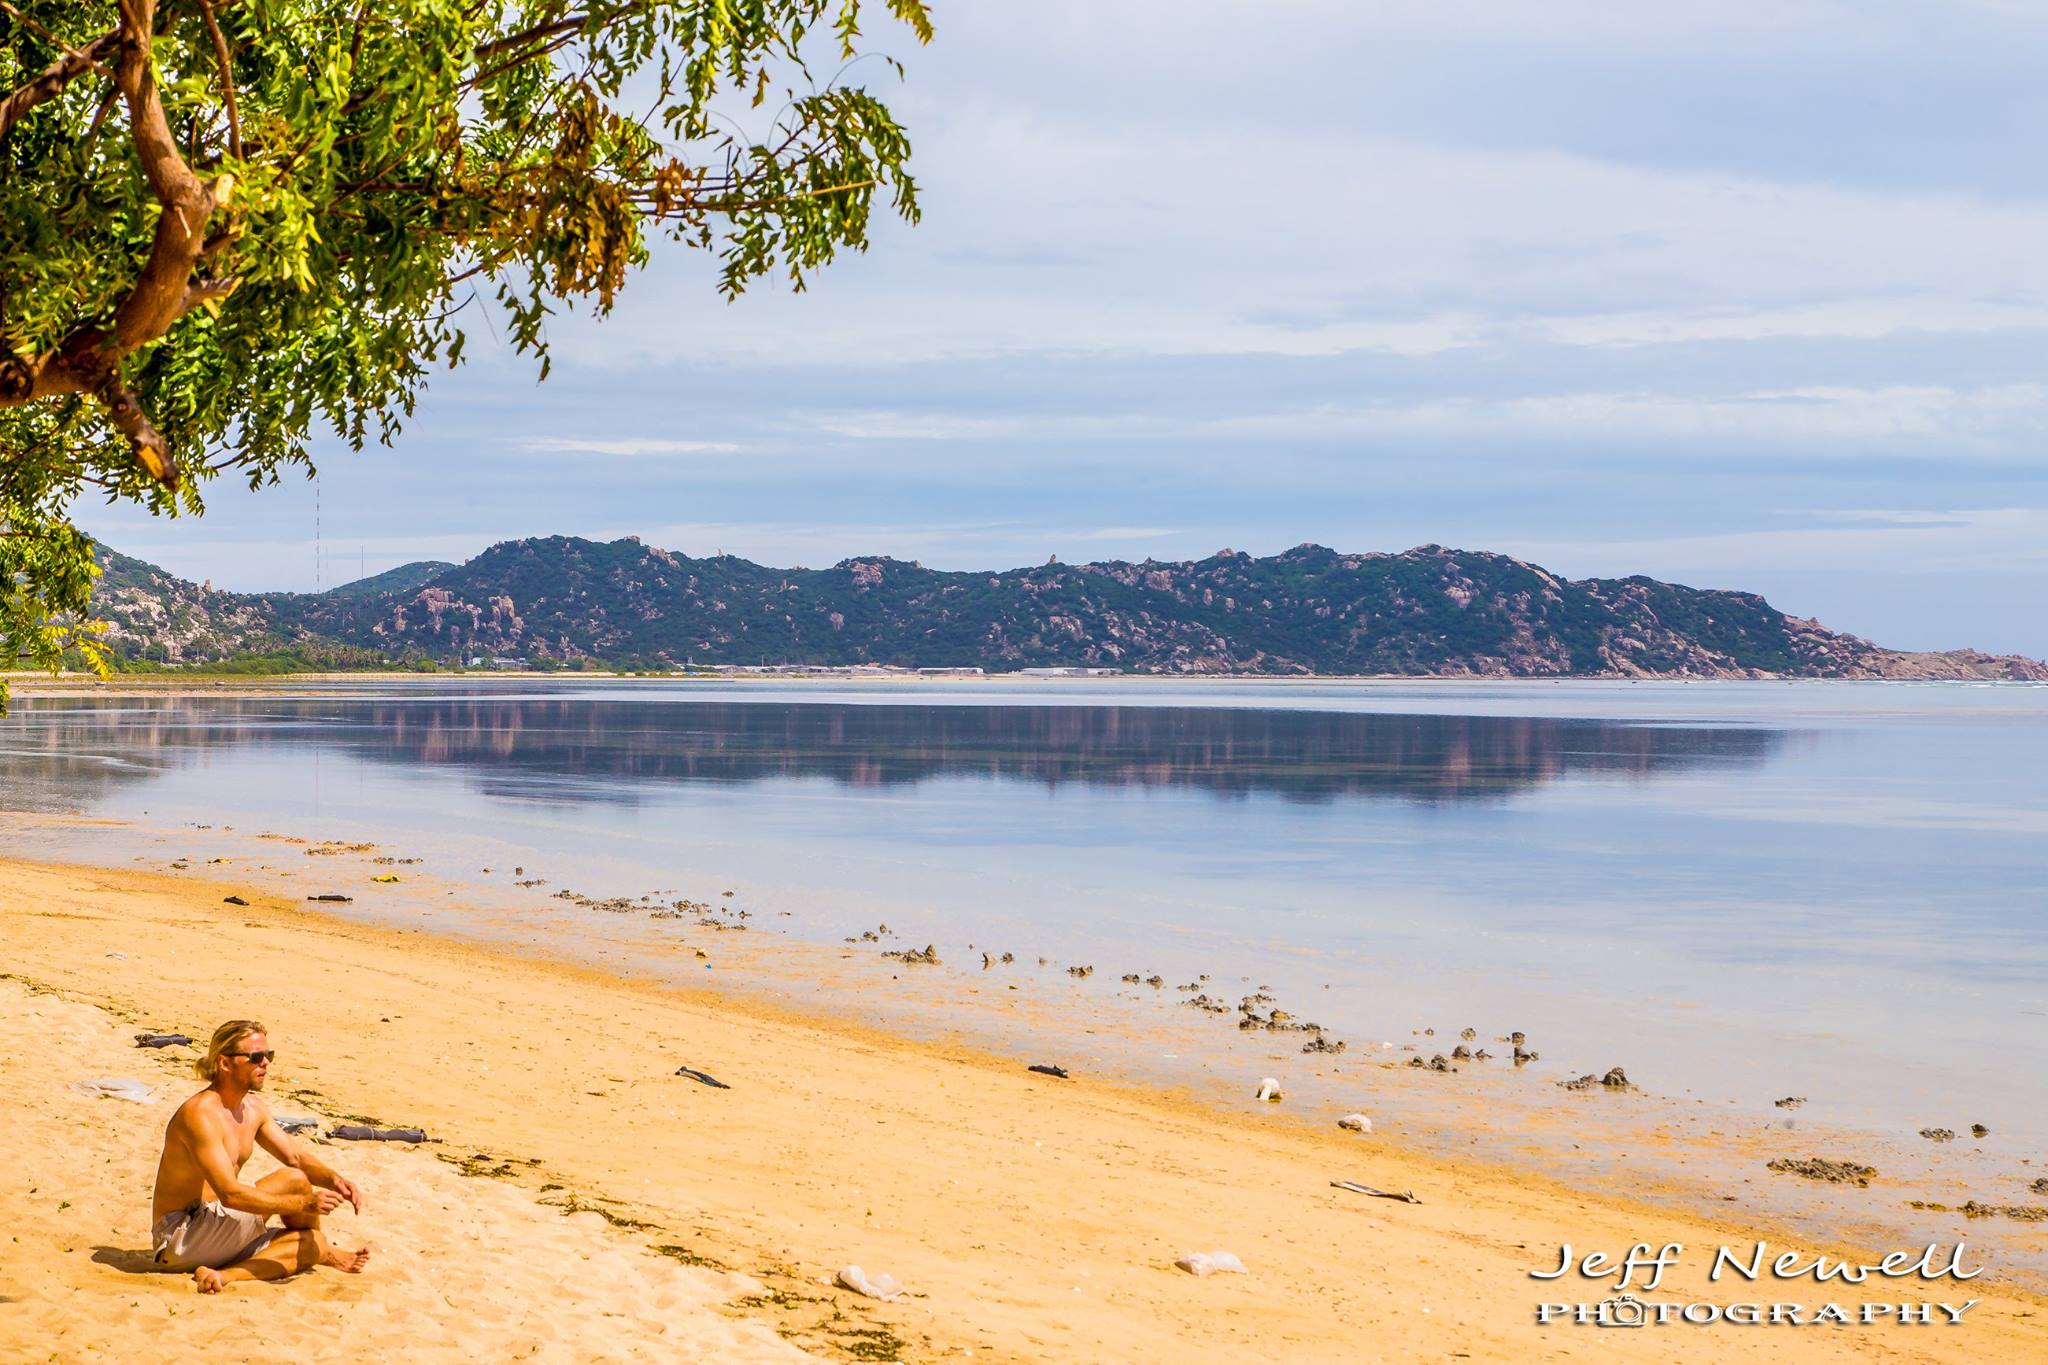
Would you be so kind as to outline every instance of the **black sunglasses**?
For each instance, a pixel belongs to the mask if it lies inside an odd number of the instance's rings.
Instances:
[[[234,1057],[241,1057],[250,1060],[252,1064],[258,1066],[267,1065],[276,1055],[276,1051],[272,1049],[252,1052],[231,1052],[222,1055]]]

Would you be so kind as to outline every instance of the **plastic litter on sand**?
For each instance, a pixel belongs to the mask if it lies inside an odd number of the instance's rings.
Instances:
[[[149,1087],[141,1081],[121,1078],[96,1078],[76,1081],[71,1088],[78,1093],[94,1097],[120,1099],[145,1104],[154,1103],[154,1098]]]
[[[1234,1253],[1218,1250],[1207,1252],[1192,1252],[1176,1260],[1175,1266],[1199,1277],[1217,1273],[1248,1273],[1247,1269]]]
[[[862,1295],[884,1301],[893,1301],[903,1293],[905,1287],[891,1275],[880,1274],[870,1277],[857,1265],[849,1265],[838,1272],[833,1283]]]

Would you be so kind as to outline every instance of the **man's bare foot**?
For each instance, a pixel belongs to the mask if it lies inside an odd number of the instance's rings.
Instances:
[[[349,1273],[361,1273],[369,1258],[370,1250],[367,1246],[357,1251],[346,1251],[333,1247],[322,1257],[321,1264]]]
[[[194,1278],[197,1291],[202,1294],[218,1293],[226,1286],[225,1278],[219,1270],[204,1266],[194,1269]]]

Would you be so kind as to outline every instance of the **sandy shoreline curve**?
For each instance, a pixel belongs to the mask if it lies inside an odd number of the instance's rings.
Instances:
[[[1162,1360],[1548,1359],[1589,1353],[1614,1360],[1960,1360],[2048,1358],[2048,1300],[1985,1276],[1976,1280],[1708,1282],[1714,1248],[1755,1244],[1868,1259],[1895,1248],[1810,1246],[1772,1226],[1718,1220],[1576,1191],[1556,1181],[1301,1124],[1283,1112],[1236,1114],[1128,1084],[1034,1076],[1007,1058],[800,1015],[757,1000],[633,980],[421,933],[342,923],[278,896],[246,891],[247,907],[221,905],[228,886],[187,876],[0,860],[0,920],[8,950],[0,990],[0,1096],[18,1118],[0,1136],[0,1359],[118,1360],[240,1350],[297,1359],[783,1359]],[[334,1230],[377,1247],[376,1268],[360,1278],[325,1274],[200,1302],[182,1277],[138,1273],[157,1131],[191,1083],[176,1073],[191,1050],[138,1051],[126,1039],[144,1027],[198,1034],[237,1014],[264,1019],[282,1053],[269,1092],[280,1109],[422,1127],[443,1141],[418,1149],[333,1143],[324,1155],[369,1188],[371,1210]],[[1680,1242],[1686,1250],[1651,1302],[1978,1302],[1961,1326],[1668,1326],[1627,1332],[1536,1321],[1538,1303],[1605,1299],[1612,1280],[1535,1281],[1566,1241],[1583,1252]],[[846,1263],[898,1277],[911,1294],[885,1305],[824,1283]],[[104,1074],[145,1080],[162,1102],[141,1106],[73,1094],[71,1081]],[[1251,1273],[1198,1279],[1172,1267],[1182,1253],[1215,1248],[1239,1255]],[[1420,1205],[1375,1199],[1331,1187],[1333,1179],[1416,1192]],[[719,1091],[674,1074],[685,1065],[730,1083]]]

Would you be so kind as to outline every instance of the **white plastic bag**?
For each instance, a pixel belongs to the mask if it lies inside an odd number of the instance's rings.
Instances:
[[[1234,1253],[1218,1250],[1207,1252],[1192,1252],[1175,1261],[1175,1266],[1202,1278],[1215,1273],[1248,1273],[1247,1269]]]
[[[884,1301],[893,1301],[904,1293],[904,1286],[891,1275],[879,1274],[871,1278],[857,1265],[849,1265],[837,1273],[834,1283],[862,1295]]]
[[[1279,1081],[1275,1078],[1268,1077],[1262,1079],[1256,1098],[1260,1101],[1278,1102],[1283,1096]]]
[[[88,1096],[121,1099],[144,1104],[155,1102],[148,1086],[141,1081],[122,1078],[94,1078],[75,1082],[72,1087],[74,1091]]]

